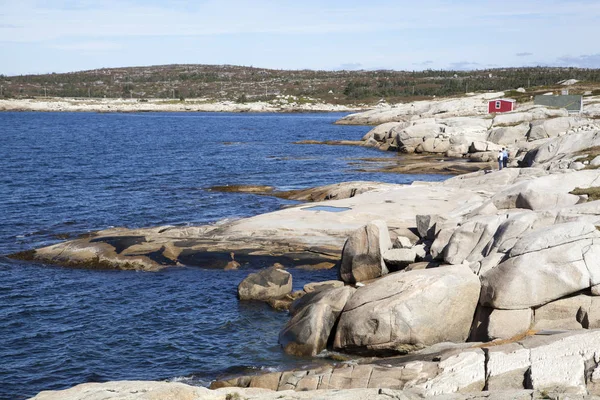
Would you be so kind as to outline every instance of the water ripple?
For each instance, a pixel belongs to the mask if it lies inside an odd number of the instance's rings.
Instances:
[[[295,189],[350,180],[376,180],[400,183],[410,182],[411,177],[390,174],[360,173],[348,169],[348,159],[373,156],[394,158],[394,154],[347,146],[299,146],[291,143],[306,139],[359,140],[370,128],[332,125],[341,114],[258,115],[248,114],[186,114],[0,113],[3,135],[0,150],[0,216],[0,255],[56,243],[64,238],[117,226],[133,227],[204,224],[272,211],[292,202],[264,196],[205,191],[209,186],[229,184],[271,185],[281,189]],[[194,268],[176,268],[156,273],[75,270],[0,259],[0,399],[20,400],[46,389],[63,389],[79,383],[129,379],[166,379],[204,385],[224,374],[276,369],[308,362],[285,355],[277,344],[277,334],[289,316],[260,303],[239,303],[235,295],[238,282],[259,265],[251,265],[240,271],[217,271]],[[297,289],[307,282],[335,278],[335,271],[292,271]],[[418,176],[419,180],[443,178]]]

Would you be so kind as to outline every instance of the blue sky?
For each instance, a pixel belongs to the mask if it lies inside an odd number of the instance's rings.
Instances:
[[[0,0],[0,73],[6,75],[73,71],[96,68],[184,63],[243,65],[279,69],[387,69],[406,70],[439,69],[472,69],[544,65],[600,68],[600,0],[567,1],[487,0],[354,1],[274,0],[237,1],[233,0],[210,1],[106,0]]]

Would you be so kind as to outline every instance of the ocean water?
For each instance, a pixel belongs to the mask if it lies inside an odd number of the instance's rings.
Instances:
[[[261,303],[240,303],[236,298],[237,283],[259,266],[246,264],[239,271],[218,271],[194,267],[173,268],[156,273],[77,270],[7,259],[5,255],[50,244],[91,231],[117,226],[133,227],[205,224],[272,211],[295,202],[264,196],[206,191],[212,185],[243,184],[271,185],[283,191],[353,180],[373,180],[403,184],[416,180],[443,180],[444,176],[371,173],[357,172],[356,158],[392,157],[396,155],[353,146],[297,145],[292,142],[304,140],[358,140],[371,128],[333,125],[344,114],[250,114],[170,113],[112,114],[80,113],[0,113],[0,341],[0,399],[25,399],[43,390],[67,388],[79,383],[129,379],[154,380],[176,380],[204,386],[220,376],[264,369],[281,369],[319,362],[285,355],[277,343],[278,332],[288,318],[286,312],[278,312]],[[311,281],[335,279],[335,271],[306,271],[291,269],[296,290]]]

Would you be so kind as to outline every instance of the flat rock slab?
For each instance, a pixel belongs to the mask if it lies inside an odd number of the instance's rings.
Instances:
[[[369,358],[351,364],[331,365],[310,369],[268,373],[264,375],[238,377],[212,383],[211,388],[232,386],[247,387],[263,387],[262,383],[269,384],[268,388],[274,390],[313,390],[332,389],[383,388],[400,391],[407,396],[416,395],[420,398],[459,399],[537,399],[539,393],[563,393],[578,399],[591,398],[600,393],[593,378],[587,379],[599,370],[600,330],[570,332],[541,336],[528,336],[516,342],[498,345],[469,344],[460,346],[434,346],[431,351],[422,351],[406,356],[379,359],[375,362]],[[489,388],[490,392],[483,392],[484,387]]]
[[[307,400],[318,399],[341,400],[420,400],[424,397],[413,391],[409,390],[404,391],[382,388],[360,388],[340,390],[330,389],[299,391],[290,390],[276,391],[254,387],[241,388],[235,387],[230,387],[211,390],[201,387],[190,386],[182,383],[141,381],[124,381],[120,382],[92,383],[81,384],[69,389],[57,391],[43,391],[31,400],[232,400],[236,399],[253,400]],[[499,391],[472,393],[456,393],[427,397],[433,400],[527,400],[547,398],[558,398],[559,393],[544,391],[543,393],[530,390],[499,390]],[[578,400],[598,399],[593,396],[580,396]]]
[[[234,252],[234,260],[243,265],[248,262],[262,263],[266,266],[279,262],[287,266],[314,265],[338,260],[345,240],[352,232],[373,220],[385,220],[390,230],[413,228],[416,214],[429,211],[452,213],[460,204],[459,214],[466,208],[475,208],[487,198],[474,191],[443,186],[439,184],[410,185],[397,185],[376,189],[350,198],[310,204],[317,206],[324,206],[351,209],[343,212],[305,211],[306,204],[257,216],[213,225],[182,227],[167,226],[141,229],[127,229],[119,228],[96,232],[89,237],[81,238],[35,250],[16,254],[11,257],[79,268],[105,268],[155,271],[164,268],[182,265],[191,265],[212,268],[224,268],[232,259],[230,253]]]
[[[392,185],[377,188],[349,198],[313,203],[309,206],[335,207],[346,211],[340,212],[305,210],[305,204],[253,217],[202,226],[180,227],[167,226],[141,229],[111,229],[94,233],[89,237],[81,238],[39,249],[16,254],[11,257],[81,268],[104,268],[146,270],[151,271],[182,265],[223,268],[232,260],[231,253],[235,253],[234,260],[243,266],[247,262],[264,262],[265,266],[278,262],[287,265],[313,265],[338,259],[344,242],[351,233],[374,220],[384,220],[390,231],[414,229],[416,215],[441,215],[450,220],[459,219],[489,203],[490,198],[501,192],[497,200],[507,208],[516,207],[516,200],[522,188],[521,184],[547,177],[553,177],[529,188],[547,188],[557,186],[559,182],[568,181],[569,185],[561,184],[559,191],[574,183],[591,183],[600,175],[600,171],[588,171],[570,172],[567,180],[563,173],[555,178],[547,171],[536,169],[509,169],[490,173],[478,172],[449,179],[440,183],[416,182],[411,185]]]

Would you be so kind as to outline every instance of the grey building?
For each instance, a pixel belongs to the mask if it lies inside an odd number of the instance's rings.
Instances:
[[[534,99],[534,104],[549,107],[559,108],[563,108],[567,109],[571,113],[579,113],[583,111],[583,97],[580,95],[561,95],[557,96],[549,95],[537,95]]]

